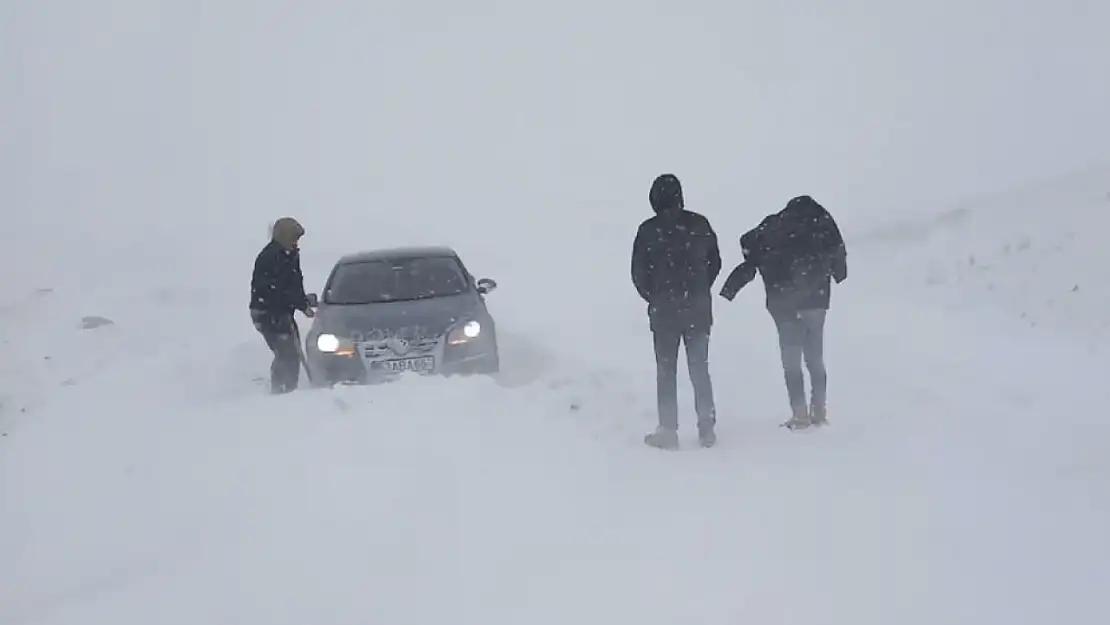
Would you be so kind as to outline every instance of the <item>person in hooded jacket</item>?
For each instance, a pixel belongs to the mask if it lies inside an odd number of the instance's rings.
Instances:
[[[262,249],[255,260],[251,284],[250,312],[253,324],[260,333],[274,356],[271,366],[271,391],[276,394],[293,391],[298,387],[301,363],[301,348],[298,343],[299,333],[294,318],[294,311],[300,311],[310,318],[314,315],[304,288],[299,252],[299,241],[305,232],[301,224],[291,217],[284,217],[274,222],[271,240]]]
[[[791,199],[780,212],[767,216],[757,227],[744,234],[740,240],[744,261],[729,274],[720,294],[729,301],[759,273],[762,277],[766,292],[766,306],[777,328],[784,376],[792,417],[783,425],[792,429],[827,424],[827,375],[823,355],[824,324],[831,299],[831,278],[839,284],[847,278],[846,246],[836,221],[828,211],[807,194]],[[810,375],[811,397],[807,407],[802,366],[803,357]]]
[[[640,297],[647,303],[650,328],[653,334],[657,376],[658,428],[644,438],[646,444],[671,450],[678,446],[677,369],[679,346],[684,343],[688,368],[693,388],[699,440],[705,448],[715,444],[716,409],[708,362],[709,342],[713,319],[711,290],[722,265],[716,234],[706,216],[685,209],[682,185],[674,174],[662,174],[655,179],[649,193],[649,202],[656,214],[640,224],[634,240],[631,261],[631,278]]]

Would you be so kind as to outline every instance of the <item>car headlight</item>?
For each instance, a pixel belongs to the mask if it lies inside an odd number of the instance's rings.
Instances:
[[[471,339],[478,337],[481,331],[481,326],[479,322],[475,320],[472,320],[463,325],[463,335]]]
[[[475,320],[471,320],[452,331],[448,340],[449,344],[455,345],[469,342],[477,338],[481,335],[482,328],[480,323]]]
[[[337,336],[330,334],[321,334],[317,339],[316,344],[319,351],[326,353],[333,353],[338,350],[340,343]]]

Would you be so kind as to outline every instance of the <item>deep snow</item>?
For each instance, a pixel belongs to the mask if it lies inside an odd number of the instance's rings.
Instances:
[[[10,232],[0,257],[8,267],[0,307],[0,625],[572,623],[1048,624],[1110,621],[1101,590],[1110,553],[1105,363],[1110,295],[1100,223],[1110,203],[1110,168],[963,202],[945,200],[1086,167],[1105,150],[1106,68],[1102,3],[1001,15],[986,3],[955,21],[946,3],[884,9],[846,2],[841,13],[695,2],[680,16],[617,4],[539,8],[478,2],[459,7],[349,3],[159,3],[119,0],[97,6],[43,0],[0,9],[18,70],[4,133],[21,149],[1,185]],[[796,192],[812,192],[842,219],[850,246],[850,278],[836,290],[828,322],[831,427],[795,435],[782,430],[785,398],[774,335],[757,281],[730,304],[719,299],[711,359],[720,410],[720,447],[667,454],[641,444],[653,421],[654,373],[643,308],[627,279],[627,256],[652,177],[667,169],[684,178],[690,203],[718,226],[727,270],[740,259],[735,237]],[[488,300],[504,329],[506,373],[501,380],[412,380],[392,385],[268,397],[252,379],[265,374],[269,356],[246,318],[246,278],[269,221],[289,212],[306,222],[305,266],[314,291],[338,254],[362,247],[432,241],[456,245],[477,273],[501,284]],[[680,375],[684,436],[691,437],[689,383]],[[85,315],[104,315],[114,325],[81,330]],[[1062,84],[1073,88],[1070,98],[1037,98]],[[685,91],[659,90],[681,75]],[[1016,123],[1044,119],[1019,137]]]
[[[927,256],[934,242],[862,243],[853,248],[851,278],[838,290],[828,329],[833,426],[819,432],[790,435],[777,427],[785,404],[772,331],[756,288],[719,307],[713,366],[721,408],[719,448],[668,454],[644,447],[638,437],[651,426],[652,378],[646,340],[635,318],[589,335],[611,337],[605,358],[576,360],[565,345],[509,334],[508,380],[416,380],[379,388],[307,392],[271,399],[250,381],[266,369],[265,349],[244,329],[231,344],[180,336],[173,355],[144,345],[126,317],[95,331],[75,329],[64,292],[35,294],[23,304],[43,326],[7,339],[57,351],[58,371],[22,369],[42,403],[15,419],[6,415],[0,472],[4,532],[0,533],[0,623],[420,623],[621,622],[654,623],[1006,623],[1097,622],[1108,613],[1099,591],[1109,551],[1104,529],[1110,518],[1106,422],[1098,408],[1110,402],[1093,336],[1029,328],[999,299],[989,313],[974,304],[961,315],[908,279],[897,289],[882,261],[903,253]],[[938,283],[933,290],[983,303],[997,293]],[[999,283],[1017,282],[1026,267],[991,267]],[[40,339],[67,334],[74,349]],[[65,371],[76,383],[47,390]]]
[[[795,435],[777,428],[784,404],[773,341],[757,289],[720,308],[715,350],[722,442],[714,451],[656,452],[638,441],[651,422],[652,377],[647,364],[616,367],[569,361],[514,338],[515,362],[533,367],[506,387],[485,380],[413,381],[371,389],[308,391],[287,397],[265,397],[250,377],[265,370],[265,353],[247,332],[236,349],[205,341],[174,357],[152,352],[133,365],[115,358],[109,370],[51,394],[49,404],[9,425],[0,462],[2,623],[737,623],[1011,623],[1096,622],[1108,611],[1098,591],[1109,552],[1104,530],[1110,518],[1106,423],[1097,409],[1110,399],[1098,360],[1082,349],[1085,339],[1018,331],[974,309],[962,316],[914,297],[920,286],[875,295],[889,246],[861,245],[829,323],[829,361],[834,401],[829,430]],[[71,334],[108,343],[131,339],[120,327]],[[643,337],[624,348],[643,357]]]

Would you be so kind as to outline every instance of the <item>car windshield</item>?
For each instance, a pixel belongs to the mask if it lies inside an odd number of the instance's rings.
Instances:
[[[362,304],[424,299],[461,294],[468,289],[468,281],[458,261],[450,256],[433,256],[388,260],[358,262],[341,264],[336,268],[325,295],[325,301],[330,304]]]

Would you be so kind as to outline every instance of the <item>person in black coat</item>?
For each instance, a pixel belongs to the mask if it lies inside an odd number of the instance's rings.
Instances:
[[[786,385],[793,417],[783,425],[795,429],[827,423],[826,404],[827,376],[823,355],[824,324],[831,299],[831,279],[839,284],[847,278],[846,247],[837,223],[828,211],[807,194],[793,198],[780,212],[768,216],[756,227],[742,236],[740,242],[745,260],[730,273],[720,294],[730,302],[744,286],[754,279],[757,272],[762,276],[766,292],[766,306],[776,324]],[[810,375],[811,397],[808,408],[806,403],[802,365],[803,356]]]
[[[253,324],[260,333],[274,356],[271,366],[271,392],[276,394],[292,391],[298,387],[301,363],[301,348],[299,344],[299,333],[293,315],[296,310],[311,318],[314,314],[304,289],[299,253],[299,241],[305,230],[294,218],[284,217],[274,223],[271,240],[260,252],[255,260],[251,284],[250,312]]]
[[[708,363],[709,341],[713,321],[711,289],[721,270],[721,260],[716,233],[705,216],[685,209],[682,185],[674,174],[663,174],[656,178],[649,193],[649,201],[656,214],[639,225],[634,241],[631,260],[631,278],[640,297],[647,303],[650,328],[653,334],[657,374],[658,429],[644,438],[647,444],[662,448],[672,449],[678,446],[677,366],[680,343],[685,345],[686,358],[693,387],[699,439],[704,447],[715,444],[716,414],[714,396]]]

